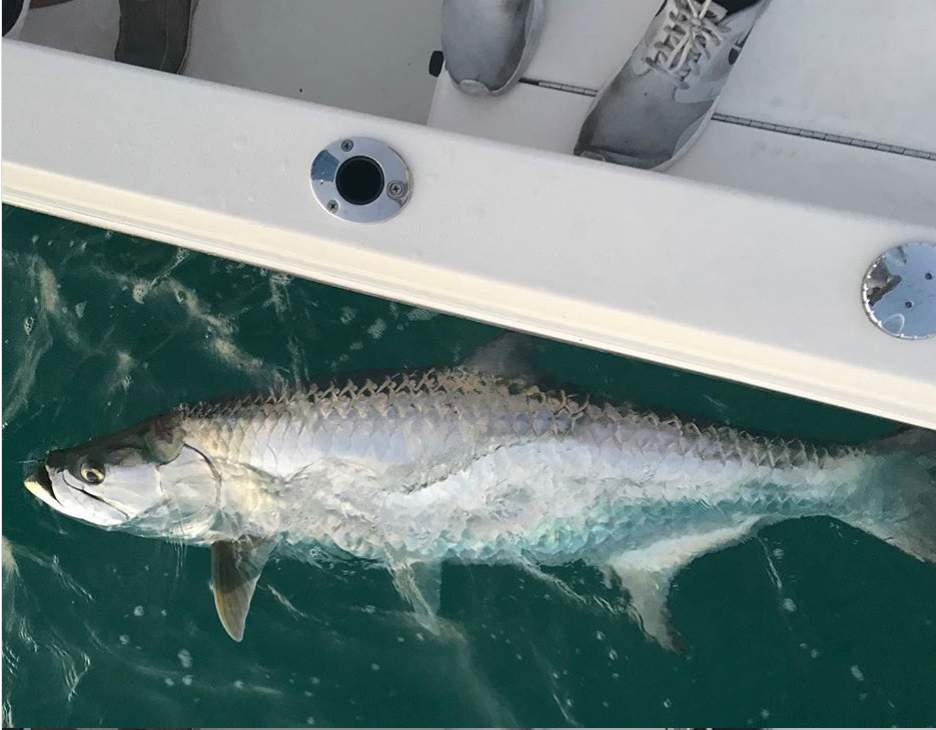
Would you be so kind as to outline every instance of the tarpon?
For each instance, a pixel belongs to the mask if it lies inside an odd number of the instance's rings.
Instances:
[[[489,347],[461,367],[332,380],[231,401],[179,407],[121,432],[51,454],[25,484],[35,496],[59,512],[100,527],[211,547],[212,586],[221,623],[232,638],[241,640],[249,605],[264,563],[276,548],[292,556],[309,547],[382,562],[422,620],[432,622],[438,601],[440,565],[446,560],[543,566],[581,560],[616,576],[630,597],[629,610],[646,634],[669,648],[674,644],[666,607],[667,590],[676,572],[697,557],[741,540],[763,525],[801,516],[828,515],[864,530],[920,560],[936,564],[936,432],[915,429],[867,447],[829,446],[758,436],[725,426],[698,424],[535,384],[535,379],[517,374],[507,339]]]

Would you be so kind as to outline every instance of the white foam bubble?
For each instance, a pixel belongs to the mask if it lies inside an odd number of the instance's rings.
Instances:
[[[260,359],[248,354],[242,350],[232,341],[226,338],[219,337],[215,337],[210,340],[210,346],[213,351],[217,355],[228,364],[240,369],[254,371],[262,369],[264,365]]]
[[[138,304],[143,304],[150,288],[148,284],[142,281],[135,284],[132,288],[132,297]]]
[[[118,350],[116,353],[116,359],[115,370],[111,390],[118,386],[127,392],[132,382],[132,378],[129,372],[134,369],[136,362],[134,358],[127,351]]]
[[[375,340],[380,339],[386,330],[386,324],[384,320],[378,317],[367,329],[368,334]]]
[[[406,318],[411,321],[428,321],[438,316],[438,312],[416,307],[412,309],[407,313]]]
[[[289,599],[278,591],[274,586],[268,585],[266,587],[276,600],[288,610],[291,614],[305,618],[307,616],[302,611],[295,607]]]
[[[0,551],[0,555],[2,555],[2,569],[4,576],[16,574],[18,569],[13,550],[12,545],[6,537],[0,536],[0,546],[2,546],[2,551]]]
[[[272,272],[269,276],[270,297],[265,304],[265,306],[272,306],[277,315],[281,315],[285,313],[289,306],[289,298],[287,288],[291,282],[293,277],[285,273]]]
[[[165,287],[185,309],[190,318],[204,325],[217,335],[226,337],[232,335],[234,331],[234,326],[228,319],[214,314],[203,307],[195,292],[171,277],[160,283],[160,288]]]

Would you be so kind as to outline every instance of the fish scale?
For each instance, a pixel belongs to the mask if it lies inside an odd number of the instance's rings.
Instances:
[[[762,438],[723,426],[701,426],[673,417],[665,418],[608,403],[580,402],[563,390],[547,391],[534,386],[518,387],[516,381],[459,370],[388,376],[378,385],[369,378],[360,384],[352,380],[304,389],[285,390],[265,398],[251,398],[225,403],[203,404],[180,410],[192,430],[206,434],[215,452],[233,451],[252,440],[277,442],[288,435],[299,440],[306,432],[313,444],[318,441],[328,453],[328,437],[347,429],[365,429],[379,418],[392,423],[437,429],[440,437],[465,442],[467,434],[453,425],[481,424],[483,432],[506,441],[572,433],[581,438],[593,438],[599,446],[609,439],[619,446],[636,443],[639,448],[671,450],[680,455],[756,467],[767,465],[774,469],[813,467],[817,469],[845,458],[861,456],[861,450],[847,447],[818,447],[804,442]]]

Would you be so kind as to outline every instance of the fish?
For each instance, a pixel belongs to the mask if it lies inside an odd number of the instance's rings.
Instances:
[[[299,557],[314,548],[339,557],[362,558],[385,566],[420,623],[436,626],[443,562],[515,564],[537,570],[579,560],[602,571],[628,598],[627,611],[648,639],[675,651],[680,643],[666,607],[669,588],[678,571],[699,557],[747,539],[765,525],[806,516],[828,515],[873,535],[918,560],[936,564],[936,432],[913,428],[866,446],[828,445],[757,435],[724,425],[700,423],[542,385],[524,361],[522,340],[507,336],[487,345],[459,366],[381,375],[337,377],[237,399],[180,406],[113,434],[49,454],[25,483],[31,493],[59,513],[102,528],[211,548],[211,584],[219,620],[231,639],[242,641],[250,604],[263,568],[273,553]]]

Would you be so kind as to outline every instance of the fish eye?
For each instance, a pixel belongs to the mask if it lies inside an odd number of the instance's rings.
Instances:
[[[91,485],[96,485],[101,483],[105,477],[105,471],[102,465],[90,461],[82,464],[79,471],[79,476],[81,480]]]

